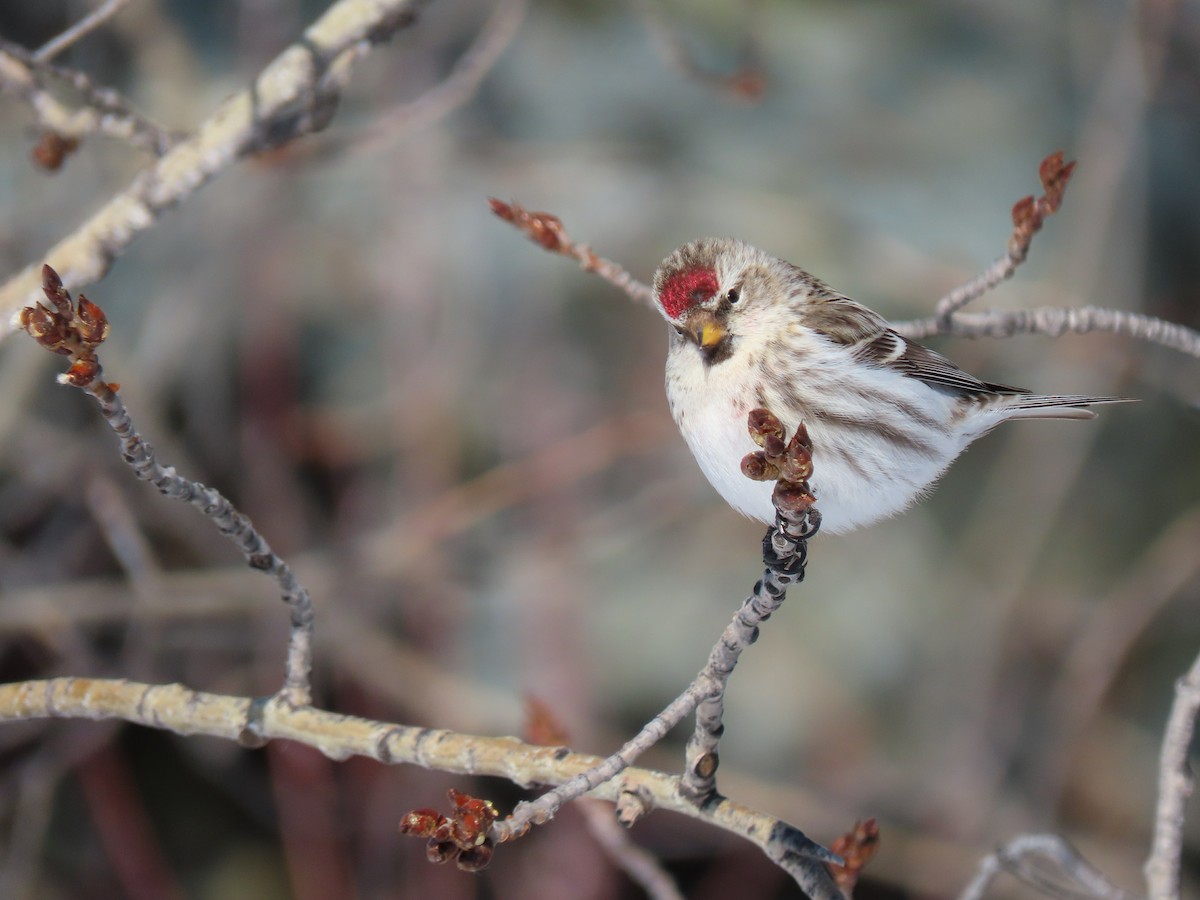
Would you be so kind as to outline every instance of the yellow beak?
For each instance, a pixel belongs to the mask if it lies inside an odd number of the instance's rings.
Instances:
[[[726,329],[716,318],[712,313],[705,310],[698,310],[692,314],[687,325],[689,337],[702,349],[708,350],[717,345],[726,335]]]

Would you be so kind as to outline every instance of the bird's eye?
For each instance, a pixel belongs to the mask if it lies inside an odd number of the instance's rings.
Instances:
[[[674,329],[677,335],[681,336],[685,333],[683,327],[679,325],[674,325]]]
[[[736,304],[740,298],[740,292],[736,289],[731,289],[727,292],[726,297],[727,301],[731,304]]]

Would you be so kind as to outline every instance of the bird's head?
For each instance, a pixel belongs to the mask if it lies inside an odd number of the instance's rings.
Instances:
[[[692,344],[709,366],[730,358],[738,343],[754,337],[775,317],[773,307],[782,290],[778,260],[743,242],[730,239],[702,239],[681,247],[664,260],[655,274],[654,289],[658,308],[675,331],[677,345]]]

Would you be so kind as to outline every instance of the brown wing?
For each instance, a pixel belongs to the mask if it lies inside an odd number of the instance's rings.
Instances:
[[[882,317],[848,298],[828,292],[824,297],[819,289],[810,293],[811,302],[805,309],[806,322],[837,343],[847,346],[855,359],[892,369],[929,384],[948,388],[968,394],[1024,394],[1027,390],[1004,385],[984,382],[965,372],[944,356],[895,332]]]

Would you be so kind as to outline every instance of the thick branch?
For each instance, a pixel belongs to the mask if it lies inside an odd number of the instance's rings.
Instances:
[[[153,685],[116,679],[61,678],[0,685],[0,722],[46,718],[118,719],[187,736],[201,734],[257,747],[270,740],[287,739],[310,746],[336,761],[359,755],[387,764],[407,763],[449,773],[505,778],[519,785],[560,784],[602,763],[599,758],[556,748],[526,744],[514,738],[467,735],[436,729],[412,727],[336,714],[311,707],[295,708],[274,698],[255,699],[198,692],[177,684]],[[649,805],[704,821],[749,840],[780,864],[794,864],[796,830],[780,820],[725,798],[700,810],[678,794],[678,778],[651,770],[628,768],[619,780],[599,784],[590,794],[618,803],[631,791]],[[839,893],[812,888],[812,896],[837,898]]]

